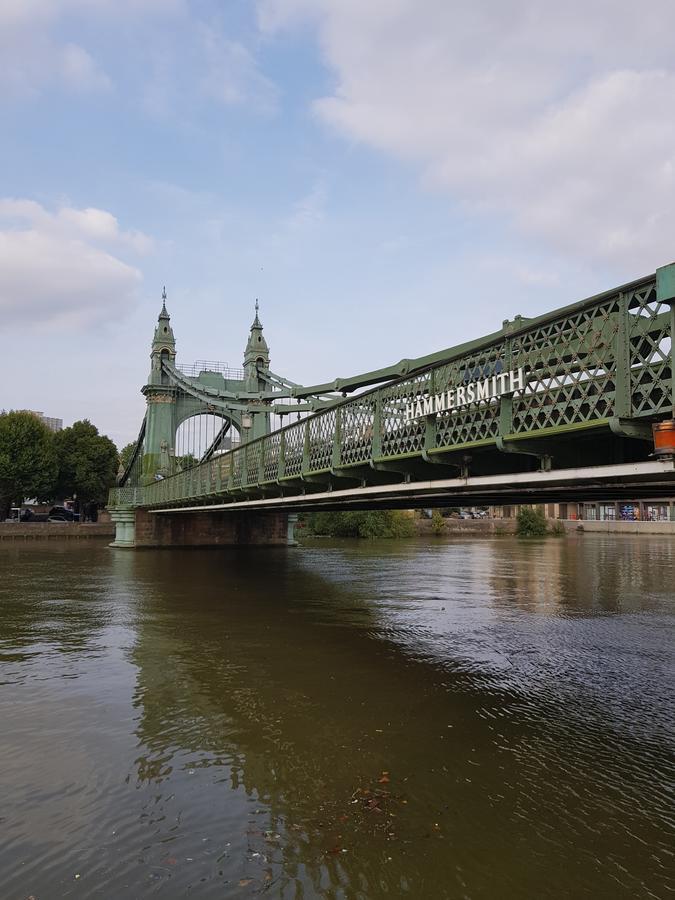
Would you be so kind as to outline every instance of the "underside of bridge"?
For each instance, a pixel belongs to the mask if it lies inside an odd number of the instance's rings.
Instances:
[[[175,342],[165,304],[159,318],[151,350],[151,374],[143,389],[148,407],[132,459],[108,503],[118,527],[117,545],[243,542],[277,543],[287,541],[286,513],[317,509],[508,504],[675,496],[675,416],[673,408],[675,264],[660,268],[655,274],[534,319],[506,320],[499,331],[472,342],[361,375],[305,387],[271,373],[269,355],[257,309],[244,356],[244,369],[236,371],[212,363],[187,369],[176,364]],[[191,434],[185,422],[198,421]]]

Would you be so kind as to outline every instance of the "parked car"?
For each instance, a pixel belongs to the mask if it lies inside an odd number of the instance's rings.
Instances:
[[[75,514],[70,510],[62,506],[55,506],[50,509],[48,516],[48,521],[53,522],[73,522],[76,518]]]
[[[473,514],[469,511],[463,510],[461,510],[459,514],[459,518],[462,519],[470,519],[474,518]]]
[[[20,522],[46,522],[48,518],[47,514],[43,513],[37,513],[33,510],[29,508],[21,510],[20,516]]]
[[[29,508],[19,508],[13,507],[10,512],[10,514],[6,521],[15,523],[46,522],[48,517],[46,513],[37,513],[33,510]]]

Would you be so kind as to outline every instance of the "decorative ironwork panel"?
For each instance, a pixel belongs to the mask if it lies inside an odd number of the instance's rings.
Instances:
[[[512,428],[513,433],[525,433],[612,417],[614,413],[616,396],[616,342],[619,329],[620,300],[619,295],[517,335],[511,339],[512,365],[524,368],[527,376],[527,388],[514,394]]]
[[[652,415],[667,411],[671,409],[672,371],[670,320],[670,306],[656,300],[656,291],[653,283],[629,293],[628,298],[630,373],[631,381],[631,406],[633,416]]]
[[[110,489],[108,499],[108,506],[112,507],[119,506],[138,506],[143,504],[146,499],[145,494],[147,489],[137,486],[124,486]]]
[[[242,477],[243,471],[243,452],[241,448],[238,448],[230,453],[232,464],[231,473],[232,487],[237,488],[243,486],[243,481]]]
[[[295,425],[288,427],[285,432],[285,445],[284,450],[285,472],[285,476],[300,475],[302,468],[304,445],[304,431],[305,427],[304,422],[300,422]]]
[[[281,440],[280,432],[275,432],[263,438],[264,448],[264,481],[275,481],[278,476],[279,457]]]
[[[259,483],[260,479],[260,472],[263,440],[257,440],[245,445],[246,461],[246,474],[245,485],[255,485]]]
[[[486,439],[495,438],[499,432],[499,403],[493,400],[481,400],[469,405],[438,415],[436,427],[436,447],[449,449],[454,446],[467,444]],[[434,370],[431,390],[436,394],[470,383],[497,376],[505,369],[505,346],[503,341],[438,367]]]
[[[406,406],[418,397],[426,395],[431,389],[431,380],[430,371],[426,371],[410,379],[380,389],[381,405],[381,445],[383,457],[394,457],[424,450],[425,432],[425,424],[424,419],[406,420]]]
[[[339,408],[340,422],[340,463],[344,465],[369,461],[372,455],[373,435],[375,408],[375,396],[369,395],[362,398],[358,397]]]
[[[332,409],[325,412],[321,412],[308,419],[309,425],[309,471],[316,471],[330,468],[332,464],[333,443],[336,435],[336,410]]]

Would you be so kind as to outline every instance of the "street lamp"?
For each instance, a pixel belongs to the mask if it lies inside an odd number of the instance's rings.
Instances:
[[[252,426],[253,422],[251,414],[247,413],[243,413],[241,419],[241,427],[244,434],[244,442],[248,442],[248,433]]]

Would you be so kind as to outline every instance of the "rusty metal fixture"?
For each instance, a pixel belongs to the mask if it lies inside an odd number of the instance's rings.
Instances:
[[[675,456],[675,419],[670,419],[652,425],[654,444],[655,456]]]

